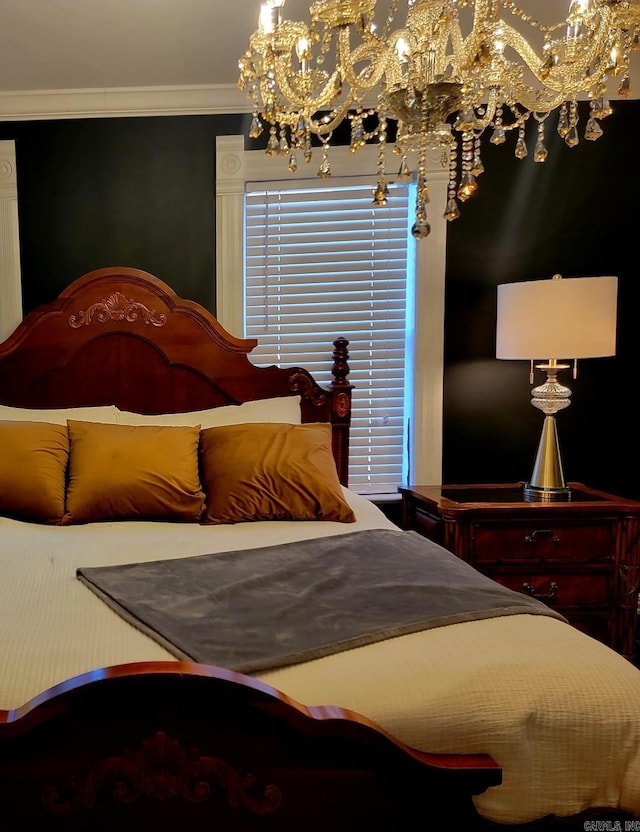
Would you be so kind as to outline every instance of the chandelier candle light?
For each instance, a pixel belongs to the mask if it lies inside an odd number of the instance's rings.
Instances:
[[[312,159],[312,135],[320,140],[321,154],[318,177],[331,176],[329,149],[333,132],[344,120],[350,121],[350,148],[354,152],[371,140],[379,145],[374,205],[385,206],[389,194],[385,152],[391,120],[396,128],[393,150],[399,156],[397,178],[407,181],[417,175],[416,215],[412,233],[418,240],[429,235],[427,167],[428,154],[438,150],[450,172],[445,217],[448,221],[459,217],[459,206],[477,190],[477,177],[483,172],[481,141],[486,135],[493,145],[505,144],[510,133],[515,136],[515,156],[521,160],[530,153],[525,140],[525,125],[532,117],[538,123],[533,158],[537,163],[546,160],[545,127],[551,113],[558,110],[557,129],[569,147],[579,144],[578,99],[589,99],[589,115],[581,135],[594,141],[603,133],[599,121],[611,113],[607,92],[609,79],[616,77],[618,96],[630,95],[629,53],[638,47],[640,4],[631,0],[569,0],[566,20],[549,25],[541,23],[510,0],[351,0],[317,0],[310,5],[309,23],[284,18],[285,0],[267,0],[261,7],[258,26],[241,61],[239,83],[254,103],[249,135],[255,138],[268,129],[267,153],[287,156],[289,169],[295,172],[300,156],[306,163]]]
[[[533,383],[534,360],[548,356],[546,363],[535,365],[547,374],[546,382],[532,390],[532,405],[546,414],[531,479],[524,487],[524,498],[530,501],[570,500],[572,492],[565,482],[558,441],[555,417],[557,412],[569,407],[571,390],[558,382],[558,372],[571,366],[560,361],[569,358],[573,360],[573,377],[577,377],[577,358],[615,356],[617,307],[617,277],[594,277],[562,279],[559,274],[549,280],[526,281],[499,285],[497,296],[496,355],[497,359],[526,359],[531,362],[530,383]]]

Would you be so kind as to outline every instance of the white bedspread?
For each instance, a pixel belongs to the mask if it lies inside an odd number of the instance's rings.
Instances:
[[[640,671],[610,649],[557,620],[541,616],[522,615],[448,626],[393,639],[262,675],[263,680],[307,705],[333,704],[363,713],[402,741],[429,752],[487,752],[503,767],[504,782],[475,799],[478,809],[486,817],[499,822],[525,822],[550,813],[569,815],[591,807],[619,808],[640,816]],[[325,522],[277,522],[208,527],[191,524],[123,522],[67,527],[48,527],[0,518],[0,709],[18,707],[55,683],[97,667],[137,661],[172,659],[162,647],[124,621],[76,579],[75,568],[186,556],[272,544],[368,528],[393,527],[369,501],[346,491],[359,522],[348,525]]]

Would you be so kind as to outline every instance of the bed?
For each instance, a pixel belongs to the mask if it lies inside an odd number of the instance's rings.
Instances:
[[[277,667],[242,672],[216,663],[189,661],[120,615],[78,578],[81,570],[190,562],[297,546],[335,548],[346,535],[404,535],[369,501],[348,489],[348,450],[352,389],[348,379],[348,342],[339,336],[333,345],[331,386],[321,388],[304,368],[255,367],[247,356],[256,343],[233,337],[203,307],[179,297],[158,278],[136,269],[107,267],[78,278],[54,302],[31,313],[0,348],[0,427],[52,437],[50,460],[62,433],[74,441],[61,507],[59,492],[31,519],[5,511],[0,522],[0,823],[2,830],[159,829],[418,829],[441,824],[487,829],[527,825],[584,829],[591,818],[621,824],[640,817],[640,671],[624,658],[555,617],[526,611],[418,629]],[[205,494],[210,523],[185,514],[179,518],[110,516],[98,472],[114,468],[118,445],[131,430],[155,443],[159,464],[178,471],[196,426],[201,454],[203,436],[224,437],[230,453]],[[297,438],[322,432],[323,466],[330,454],[337,508],[299,520],[272,511],[251,521],[227,514],[234,460],[285,426]],[[5,502],[23,498],[5,484]],[[31,489],[47,497],[48,480]],[[285,445],[287,458],[295,458],[296,446]],[[210,483],[201,457],[199,474]],[[225,489],[216,488],[223,469]]]

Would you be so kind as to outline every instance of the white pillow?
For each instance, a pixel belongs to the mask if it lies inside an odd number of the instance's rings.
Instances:
[[[261,422],[278,423],[301,424],[300,396],[289,396],[251,401],[238,405],[230,405],[198,411],[154,415],[142,414],[117,409],[117,420],[118,424],[133,425],[190,426],[200,425],[202,429],[229,425]]]
[[[11,421],[21,421],[44,422],[61,425],[66,425],[68,419],[83,421],[114,424],[117,420],[117,410],[114,405],[106,406],[82,407],[59,409],[29,409],[0,405],[0,420]]]

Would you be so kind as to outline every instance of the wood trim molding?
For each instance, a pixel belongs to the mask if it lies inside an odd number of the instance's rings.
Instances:
[[[244,330],[244,304],[242,291],[244,268],[244,215],[245,157],[243,136],[216,136],[216,180],[215,184],[216,204],[216,316],[226,329],[238,337],[242,337]]]
[[[416,245],[415,295],[414,312],[414,417],[410,426],[411,468],[408,479],[413,482],[442,483],[443,389],[446,250],[447,222],[443,216],[447,198],[448,169],[428,172],[430,200],[429,221],[432,229],[429,237]]]
[[[83,89],[0,91],[0,121],[11,121],[106,117],[245,113],[251,111],[251,103],[248,97],[234,85],[224,84],[210,85]]]
[[[0,141],[0,342],[4,341],[13,331],[23,318],[21,282],[17,193],[17,184],[15,142],[11,140]]]

